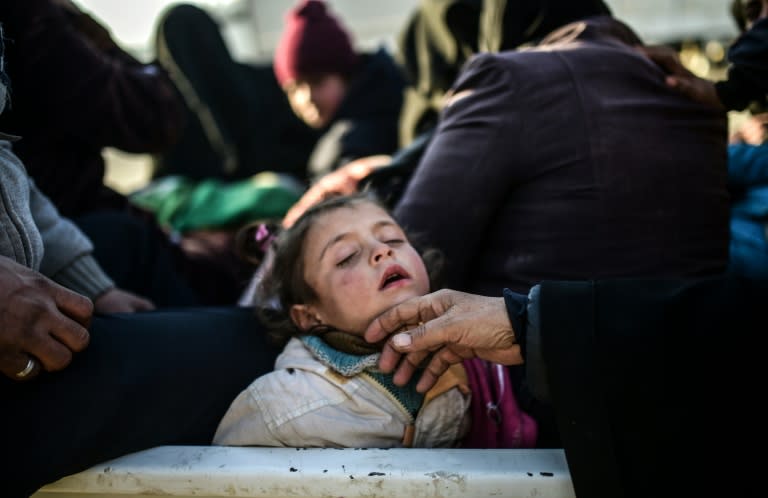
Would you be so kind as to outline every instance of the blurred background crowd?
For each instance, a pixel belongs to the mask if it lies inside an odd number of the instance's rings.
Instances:
[[[730,0],[606,0],[615,16],[628,22],[648,44],[661,44],[673,46],[680,52],[682,62],[697,75],[715,80],[722,79],[726,68],[726,53],[729,45],[738,34],[738,27],[730,14]],[[282,0],[191,0],[185,3],[196,4],[209,11],[222,27],[222,33],[234,58],[243,62],[265,62],[271,59],[282,28],[283,17],[293,3]],[[153,57],[152,38],[157,20],[164,9],[175,2],[171,0],[136,0],[128,3],[111,0],[78,0],[79,5],[111,28],[113,35],[125,49],[141,60],[148,61]],[[419,0],[328,0],[329,5],[344,19],[359,49],[370,49],[383,44],[395,50],[396,37]],[[107,172],[106,183],[118,190],[127,193],[143,186],[151,178],[153,163],[147,155],[127,153],[106,148]],[[748,113],[731,112],[731,128],[738,126]]]

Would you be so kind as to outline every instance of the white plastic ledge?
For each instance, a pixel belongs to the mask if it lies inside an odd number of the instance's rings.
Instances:
[[[201,446],[164,446],[128,455],[102,464],[80,473],[66,477],[41,489],[33,498],[57,498],[72,497],[95,498],[123,495],[202,497],[343,497],[347,498],[398,497],[504,497],[575,498],[563,450],[556,449],[510,450],[434,449],[323,449]]]

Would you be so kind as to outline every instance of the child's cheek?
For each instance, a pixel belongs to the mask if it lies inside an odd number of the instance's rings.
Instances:
[[[342,274],[339,280],[339,285],[345,289],[354,290],[363,290],[364,280],[363,276],[358,272],[349,271]]]

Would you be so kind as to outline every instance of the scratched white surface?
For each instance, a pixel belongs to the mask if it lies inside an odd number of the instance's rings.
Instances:
[[[32,498],[65,498],[74,497],[99,498],[119,495],[221,497],[229,496],[282,498],[295,497],[432,497],[516,497],[575,498],[564,455],[561,450],[378,449],[328,449],[201,447],[165,446],[137,453],[101,464],[81,473],[67,477],[42,489]]]

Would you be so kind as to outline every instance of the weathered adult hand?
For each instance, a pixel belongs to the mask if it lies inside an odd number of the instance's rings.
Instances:
[[[93,304],[89,299],[59,285],[39,273],[21,265],[6,257],[0,255],[0,372],[14,380],[26,380],[34,378],[42,368],[48,371],[62,370],[72,361],[72,353],[82,351],[89,343],[88,327],[93,311]],[[21,379],[16,374],[24,370],[30,358],[36,361],[34,369]]]
[[[714,83],[706,79],[698,77],[686,68],[681,62],[678,54],[674,49],[664,46],[637,46],[637,50],[653,61],[668,73],[665,81],[668,86],[680,92],[691,99],[724,111],[724,107],[717,94]]]
[[[155,305],[150,301],[144,298],[123,290],[117,288],[113,288],[97,297],[94,301],[94,307],[96,312],[103,313],[112,313],[127,312],[146,311],[155,309]]]
[[[308,209],[330,195],[348,195],[357,192],[359,181],[376,169],[391,162],[391,157],[386,155],[375,155],[361,158],[350,162],[338,169],[324,176],[311,187],[304,194],[288,211],[282,221],[282,225],[286,228],[292,226],[299,217]]]
[[[427,357],[432,355],[417,385],[418,392],[425,392],[431,388],[450,365],[469,358],[478,357],[489,361],[508,365],[521,364],[523,360],[507,312],[504,299],[474,295],[451,290],[441,290],[434,293],[408,300],[388,310],[374,320],[365,333],[366,341],[378,342],[393,334],[384,346],[379,364],[380,370],[390,372],[397,368],[394,378],[396,384],[403,385],[408,381]]]

